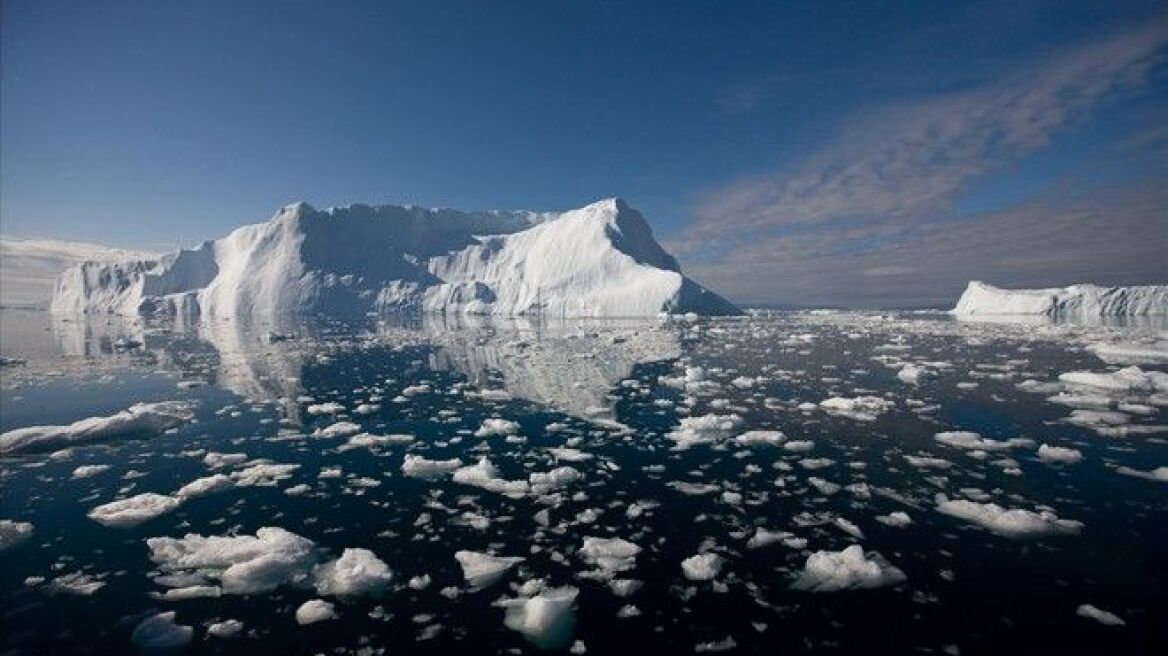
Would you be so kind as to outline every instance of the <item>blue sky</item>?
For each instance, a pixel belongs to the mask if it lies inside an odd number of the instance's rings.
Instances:
[[[695,277],[739,302],[873,306],[934,304],[951,300],[970,277],[1008,285],[1168,282],[1168,16],[1158,2],[669,2],[78,2],[3,0],[0,18],[0,233],[96,241],[126,247],[169,248],[220,236],[236,225],[263,220],[283,203],[302,199],[317,205],[391,202],[453,207],[565,209],[617,194],[644,212],[660,238]]]

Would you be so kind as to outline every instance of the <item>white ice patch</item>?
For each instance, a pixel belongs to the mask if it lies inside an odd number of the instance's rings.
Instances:
[[[1094,352],[1100,359],[1109,364],[1127,364],[1131,365],[1146,364],[1163,364],[1168,363],[1168,341],[1157,341],[1150,343],[1120,343],[1106,342],[1096,343],[1088,346],[1087,350]]]
[[[528,482],[521,480],[510,481],[500,478],[498,470],[485,455],[474,465],[462,467],[453,472],[453,482],[477,487],[513,498],[520,498],[526,495],[528,491]]]
[[[724,559],[716,553],[708,552],[709,553],[698,554],[685,559],[680,563],[684,575],[687,579],[695,581],[709,581],[717,577],[724,563]]]
[[[790,585],[792,589],[814,592],[827,592],[851,589],[877,588],[882,586],[898,584],[907,580],[906,575],[876,552],[865,553],[861,545],[852,545],[839,552],[825,551],[817,551],[808,557],[803,571],[797,580]]]
[[[74,469],[71,477],[74,479],[85,479],[107,471],[110,467],[110,465],[102,464],[97,465],[86,465],[80,466]]]
[[[4,519],[0,519],[0,550],[11,548],[21,543],[30,538],[34,531],[34,527],[33,523]]]
[[[220,492],[233,488],[235,485],[234,481],[228,476],[223,474],[214,474],[214,475],[195,479],[183,486],[175,492],[175,496],[184,499],[188,499]]]
[[[1114,372],[1104,373],[1099,373],[1080,371],[1064,373],[1058,377],[1061,382],[1072,385],[1122,392],[1143,392],[1150,393],[1168,391],[1168,373],[1156,371],[1144,371],[1135,365]]]
[[[194,630],[192,626],[180,625],[175,622],[176,612],[170,611],[149,616],[137,624],[131,635],[132,642],[141,649],[147,651],[176,651],[188,645],[193,639]]]
[[[547,650],[563,649],[572,644],[575,627],[574,603],[579,591],[575,586],[564,586],[557,588],[547,588],[532,596],[502,599],[494,603],[505,610],[504,622],[505,626],[520,633],[537,648]]]
[[[642,550],[639,546],[626,540],[619,538],[585,537],[582,546],[576,553],[584,562],[595,567],[592,577],[605,580],[610,579],[617,574],[634,568],[637,554]]]
[[[153,493],[145,493],[97,506],[90,510],[87,516],[91,519],[105,526],[120,528],[130,528],[149,520],[172,511],[180,506],[183,500],[175,497]]]
[[[565,486],[580,479],[581,475],[579,471],[569,466],[562,466],[547,472],[537,472],[529,475],[530,491],[536,495],[544,495],[555,489]]]
[[[210,624],[207,628],[208,635],[220,638],[229,638],[234,637],[240,634],[244,628],[244,624],[238,620],[232,619],[228,619]]]
[[[479,429],[474,433],[475,437],[481,438],[495,436],[504,436],[516,434],[520,431],[520,425],[516,422],[498,418],[489,418],[484,420]]]
[[[307,582],[317,561],[317,549],[312,541],[278,527],[265,527],[258,530],[255,535],[223,536],[203,536],[196,534],[188,534],[182,538],[158,537],[146,539],[151,559],[162,572],[187,582],[198,582],[204,585],[218,583],[226,594],[253,594],[272,590],[282,585]]]
[[[126,410],[110,416],[86,418],[65,426],[35,426],[11,430],[0,434],[0,454],[7,454],[58,449],[77,444],[139,435],[153,436],[189,421],[194,417],[193,404],[182,401],[135,404]]]
[[[333,604],[329,602],[319,599],[313,599],[305,602],[298,607],[295,612],[295,619],[298,624],[303,626],[334,619],[338,617]]]
[[[315,586],[319,594],[326,595],[350,597],[381,594],[392,580],[393,575],[388,566],[369,550],[360,548],[346,548],[339,559],[321,565],[314,572]]]
[[[1040,460],[1047,463],[1068,464],[1072,464],[1080,462],[1083,458],[1082,452],[1077,449],[1053,446],[1045,444],[1040,445],[1037,451],[1037,455]]]
[[[936,441],[951,447],[965,450],[982,451],[999,451],[1008,450],[1013,448],[1030,447],[1034,445],[1034,441],[1027,438],[1012,438],[1005,440],[994,440],[981,437],[977,432],[963,431],[947,431],[934,434]]]
[[[873,421],[879,416],[894,407],[894,403],[886,399],[873,396],[861,396],[853,398],[837,397],[832,397],[819,403],[819,407],[829,414],[850,418],[859,421]]]
[[[1124,466],[1116,468],[1116,472],[1123,475],[1139,478],[1151,481],[1164,482],[1168,483],[1168,466],[1162,466],[1150,471],[1144,471],[1131,468]]]
[[[326,427],[316,429],[313,434],[313,437],[324,439],[333,439],[352,435],[361,431],[361,426],[357,423],[346,421],[338,421]]]
[[[759,446],[779,446],[786,440],[786,436],[780,431],[764,430],[750,430],[734,438],[734,441],[739,445],[744,447]]]
[[[406,454],[403,459],[401,470],[404,475],[417,478],[430,479],[437,479],[451,474],[464,465],[460,459],[434,460],[428,459],[422,456]]]
[[[525,560],[523,557],[502,557],[484,553],[465,550],[461,550],[455,553],[455,557],[462,569],[464,578],[472,590],[480,590],[496,583],[500,580],[514,567]]]
[[[1122,626],[1126,624],[1124,620],[1114,613],[1098,608],[1090,604],[1082,604],[1077,608],[1076,613],[1079,616],[1092,619],[1106,626]]]
[[[708,414],[703,416],[682,418],[678,428],[668,434],[667,437],[677,443],[674,449],[683,450],[695,445],[716,443],[726,438],[742,425],[743,421],[738,415],[733,414],[727,415]]]
[[[1020,538],[1044,535],[1071,535],[1078,534],[1083,526],[1081,521],[1061,519],[1053,512],[1047,510],[1031,511],[1023,509],[1008,509],[993,503],[982,503],[966,500],[950,500],[940,494],[936,496],[937,511],[976,524],[1005,537]]]

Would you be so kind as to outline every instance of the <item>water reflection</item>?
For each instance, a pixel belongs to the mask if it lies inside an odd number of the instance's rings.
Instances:
[[[594,421],[613,420],[612,389],[639,364],[679,357],[680,343],[675,328],[661,320],[595,320],[504,319],[483,317],[411,316],[371,318],[355,323],[291,317],[204,320],[188,324],[179,319],[149,320],[99,316],[54,317],[45,313],[23,313],[17,318],[6,313],[5,321],[20,328],[5,332],[4,354],[29,360],[58,361],[62,359],[130,358],[179,373],[184,380],[199,380],[219,386],[249,400],[280,404],[286,421],[298,425],[305,366],[327,364],[329,353],[373,347],[424,346],[427,350],[427,364],[432,370],[455,372],[488,394],[526,400]]]

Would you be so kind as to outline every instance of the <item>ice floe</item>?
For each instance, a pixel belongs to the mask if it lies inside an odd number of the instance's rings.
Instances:
[[[877,552],[870,552],[866,554],[860,545],[852,545],[840,551],[817,551],[808,557],[803,570],[798,579],[791,584],[792,589],[814,592],[827,592],[851,589],[874,588],[898,584],[908,579],[903,571],[892,565]]]
[[[35,426],[15,429],[0,434],[0,454],[8,454],[58,449],[77,444],[134,436],[152,436],[190,421],[194,416],[193,404],[182,401],[140,403],[113,415],[83,419],[68,425]]]
[[[472,590],[480,590],[496,583],[500,580],[514,567],[525,560],[523,557],[503,557],[490,554],[465,550],[461,550],[455,553],[455,557],[462,569],[464,578]]]
[[[144,493],[128,498],[111,502],[97,506],[89,511],[88,517],[105,526],[120,528],[130,528],[149,520],[172,511],[181,505],[182,499],[176,497],[154,493]]]
[[[1054,512],[1047,510],[1031,511],[1023,509],[1008,509],[993,503],[982,503],[961,499],[950,500],[943,495],[936,495],[936,508],[940,512],[980,526],[1005,537],[1020,538],[1044,535],[1077,535],[1083,527],[1082,522],[1059,518]]]

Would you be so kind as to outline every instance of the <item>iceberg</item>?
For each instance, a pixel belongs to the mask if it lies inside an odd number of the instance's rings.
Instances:
[[[45,309],[49,306],[57,279],[66,269],[84,262],[114,263],[156,258],[157,254],[149,252],[125,250],[87,243],[56,240],[8,238],[0,238],[0,306],[10,308]]]
[[[268,222],[240,227],[225,237],[154,259],[125,262],[85,262],[66,270],[58,281],[50,309],[65,314],[167,315],[228,317],[303,313],[354,314],[401,311],[465,315],[585,317],[654,316],[661,313],[740,314],[740,309],[683,275],[676,260],[659,246],[642,215],[617,198],[562,213],[499,211],[473,213],[402,206],[351,205],[321,211],[305,203],[288,204]]]
[[[978,281],[971,281],[951,313],[957,316],[998,315],[1020,315],[1056,317],[1083,317],[1168,315],[1168,285],[1102,287],[1090,284],[1078,284],[1063,288],[1027,289],[1007,290]]]

